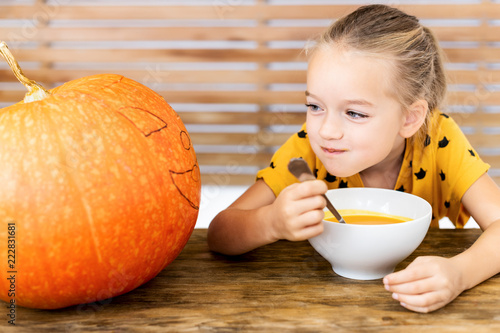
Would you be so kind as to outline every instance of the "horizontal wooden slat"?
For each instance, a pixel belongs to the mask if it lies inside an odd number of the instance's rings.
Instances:
[[[474,148],[494,148],[498,147],[500,140],[500,134],[485,135],[485,134],[480,133],[476,133],[474,134],[468,134],[467,137]]]
[[[486,69],[481,68],[477,70],[447,70],[448,80],[450,84],[468,84],[481,85],[481,86],[493,84],[500,83],[500,70]],[[484,65],[484,63],[481,64]]]
[[[500,91],[491,91],[479,89],[477,91],[469,92],[457,92],[453,91],[448,93],[448,99],[454,104],[462,105],[467,106],[473,106],[500,105]]]
[[[191,91],[156,91],[160,94],[170,103],[252,103],[263,104],[292,103],[305,103],[304,92],[284,92],[260,91],[257,95],[255,91]],[[24,91],[0,91],[0,101],[20,101],[25,95]]]
[[[330,19],[346,14],[360,6],[358,5],[322,5],[304,6],[296,5],[276,6],[268,5],[238,6],[238,1],[212,1],[206,6],[68,6],[64,5],[56,6],[0,6],[0,18],[9,19],[31,19],[37,16],[55,19],[189,19],[259,19],[263,20],[276,19],[305,19],[309,18],[322,19]],[[500,8],[495,3],[482,2],[475,4],[426,4],[396,5],[401,9],[420,18],[452,18],[459,19],[482,18],[486,12],[489,18],[500,18]]]
[[[242,153],[238,154],[232,153],[224,153],[214,154],[198,153],[197,156],[198,163],[201,165],[220,166],[229,165],[233,166],[244,165],[253,165],[257,166],[262,167],[268,166],[273,155],[269,153],[260,152],[257,154],[246,154]]]
[[[154,41],[173,41],[194,40],[198,41],[215,40],[244,41],[258,41],[262,42],[276,40],[307,40],[320,33],[325,28],[317,27],[303,27],[299,28],[279,27],[270,27],[263,26],[259,27],[164,27],[144,27],[94,28],[90,27],[82,28],[53,28],[47,27],[38,28],[36,32],[36,41],[40,42],[63,41],[108,41],[112,40],[133,41],[141,40]],[[7,41],[12,38],[23,36],[23,28],[2,28],[0,31],[0,38]],[[472,34],[464,29],[464,33],[468,35]]]
[[[11,48],[18,61],[67,62],[174,62],[268,62],[291,61],[305,61],[305,57],[300,50],[294,49],[197,49],[190,50],[182,49],[52,49],[48,48],[34,49],[17,49]]]
[[[254,145],[257,149],[259,144],[266,146],[276,146],[281,145],[290,137],[291,133],[270,133],[262,134],[261,137],[266,139],[259,142],[259,134],[251,133],[196,133],[191,132],[190,134],[193,144],[214,145],[233,145],[237,146]]]
[[[153,84],[162,83],[257,83],[261,84],[284,83],[306,83],[306,72],[297,70],[284,71],[266,70],[246,70],[242,71],[234,70],[187,70],[182,71],[176,70],[165,70],[154,65],[142,65],[143,69],[138,70],[124,69],[109,70],[106,72],[111,72],[122,75],[137,81]],[[57,83],[66,82],[86,76],[105,73],[107,70],[74,69],[63,70],[50,68],[44,69],[22,70],[29,78],[38,82],[50,83],[57,82]],[[15,81],[15,77],[10,70],[0,70],[0,82],[11,82]],[[106,65],[98,64],[103,67]]]
[[[453,112],[449,112],[449,113],[459,126],[474,127],[500,127],[500,113],[485,113],[481,112],[467,113]]]
[[[221,186],[240,185],[249,185],[255,182],[255,175],[241,174],[219,173],[220,174],[212,173],[202,173],[201,178],[201,183],[204,185],[217,185]]]
[[[67,27],[62,28],[40,27],[33,34],[33,40],[40,42],[69,41],[110,41],[114,40],[129,41],[182,41],[189,40],[204,41],[217,40],[240,41],[256,41],[260,42],[275,41],[304,41],[312,39],[323,31],[325,27],[286,27],[258,26],[256,27],[238,27],[234,28],[222,27],[119,27],[115,28],[87,27],[83,28]],[[433,27],[433,31],[441,41],[459,41],[492,42],[500,41],[500,26],[469,26],[463,27],[458,26],[454,27]],[[25,28],[0,28],[0,39],[6,41],[15,40],[25,40]]]
[[[276,125],[295,125],[302,124],[305,120],[305,113],[293,112],[294,113],[280,112],[273,113],[263,112],[248,113],[246,112],[178,112],[184,123],[191,124],[219,124],[223,125],[238,124],[265,125],[263,124]]]
[[[282,92],[262,91],[257,95],[255,91],[174,91],[156,91],[164,97],[167,102],[172,103],[239,103],[243,104],[248,103],[266,104],[289,103],[305,103],[304,92]],[[13,102],[23,100],[26,91],[0,91],[0,101],[9,101]]]
[[[237,62],[288,62],[307,61],[304,53],[299,49],[268,49],[264,48],[254,49],[196,49],[192,50],[180,49],[58,49],[43,48],[39,49],[12,49],[19,61],[67,62],[111,62],[115,61],[126,62],[224,62],[232,61]],[[471,48],[444,48],[448,61],[460,63],[477,62],[500,62],[500,48],[479,49]]]
[[[482,155],[481,157],[483,161],[490,164],[493,168],[500,169],[500,155]]]

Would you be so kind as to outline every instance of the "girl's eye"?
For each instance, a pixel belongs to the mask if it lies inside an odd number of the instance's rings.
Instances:
[[[321,110],[322,109],[318,106],[313,104],[305,104],[308,110],[313,112],[317,112]]]
[[[349,110],[345,113],[350,117],[356,119],[358,119],[367,118],[368,116],[364,114],[355,111]]]

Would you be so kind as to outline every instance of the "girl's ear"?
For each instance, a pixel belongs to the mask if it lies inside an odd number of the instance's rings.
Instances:
[[[406,112],[406,114],[404,117],[404,122],[400,130],[400,135],[404,138],[408,138],[414,135],[420,128],[424,123],[427,116],[428,108],[428,102],[422,99],[418,100],[411,105]]]

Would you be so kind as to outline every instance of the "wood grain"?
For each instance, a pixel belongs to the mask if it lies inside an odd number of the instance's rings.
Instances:
[[[383,287],[381,280],[365,281],[350,280],[336,275],[326,261],[306,242],[279,241],[241,256],[228,257],[209,252],[206,242],[206,229],[196,229],[184,250],[175,261],[151,281],[127,294],[97,303],[75,306],[60,310],[47,311],[18,308],[18,324],[15,328],[6,326],[6,320],[0,323],[3,332],[86,332],[90,331],[109,332],[177,332],[210,331],[231,332],[236,331],[255,332],[259,331],[332,332],[495,332],[500,329],[499,312],[500,279],[499,275],[464,293],[446,307],[429,314],[418,314],[402,308]],[[398,265],[397,270],[404,268],[415,258],[422,255],[439,255],[450,257],[469,247],[481,233],[478,229],[455,230],[431,229],[421,245],[412,255]]]

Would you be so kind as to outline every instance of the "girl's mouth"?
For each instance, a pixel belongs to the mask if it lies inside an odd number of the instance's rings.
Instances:
[[[330,154],[338,154],[343,153],[347,151],[346,149],[342,149],[330,148],[322,147],[322,150],[327,153]]]

